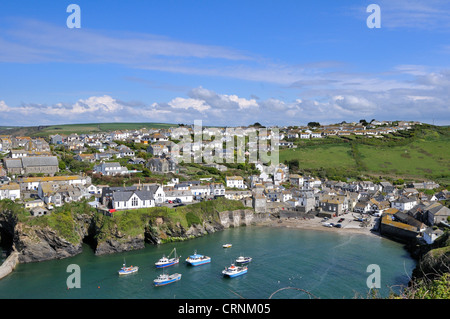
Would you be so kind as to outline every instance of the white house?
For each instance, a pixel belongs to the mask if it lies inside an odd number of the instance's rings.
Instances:
[[[443,231],[439,229],[435,230],[434,231],[432,227],[427,227],[425,231],[423,233],[423,238],[427,244],[432,244],[435,240],[437,238],[443,234]]]
[[[210,194],[216,196],[224,196],[225,194],[225,188],[223,184],[221,183],[212,183],[208,186],[210,186]]]
[[[281,196],[280,197],[282,198],[280,198],[282,202],[286,202],[291,199],[293,198],[291,197],[293,197],[291,192],[286,190],[285,190],[281,192]]]
[[[9,183],[11,184],[1,185],[0,188],[0,200],[5,199],[15,200],[16,199],[20,199],[20,188],[19,184],[15,183]]]
[[[276,170],[273,176],[274,183],[277,184],[286,180],[286,176],[284,171],[280,168]]]
[[[128,147],[124,145],[120,145],[117,150],[118,150],[120,158],[121,157],[133,157],[135,156],[135,152]]]
[[[178,199],[179,199],[183,202],[192,202],[193,200],[193,195],[191,191],[189,190],[168,190],[170,191],[165,191],[165,199],[171,201]]]
[[[153,194],[153,197],[155,201],[155,204],[160,204],[164,203],[166,199],[165,196],[165,192],[162,186],[157,184],[152,184],[150,185],[144,185],[144,189],[150,190]]]
[[[155,207],[155,201],[153,197],[153,193],[148,190],[137,190],[135,191],[117,191],[113,192],[112,201],[112,207],[115,209],[135,209],[140,208]]]
[[[203,197],[207,196],[211,194],[211,190],[209,186],[207,185],[194,185],[190,187],[191,193],[192,191],[193,196],[199,196]]]
[[[173,187],[177,190],[190,190],[190,185],[187,183],[179,183],[177,184]]]
[[[311,135],[311,134],[306,132],[302,132],[301,134],[300,132],[300,138],[303,139],[309,139]]]
[[[416,205],[417,205],[417,200],[414,198],[401,197],[401,198],[391,202],[391,208],[395,208],[399,210],[400,211],[407,211],[411,209]]]
[[[233,188],[240,188],[242,189],[246,188],[246,185],[244,185],[244,181],[242,176],[227,176],[226,179],[226,187]]]
[[[128,169],[126,167],[122,167],[119,162],[108,162],[106,163],[102,163],[94,167],[94,173],[100,173],[103,175],[113,175],[124,174],[128,173]]]
[[[101,194],[101,188],[99,188],[95,185],[91,184],[90,185],[86,185],[86,187],[85,188],[88,193],[93,194]]]
[[[289,176],[289,180],[291,184],[296,186],[297,187],[302,187],[304,181],[303,176],[296,174],[290,174]]]

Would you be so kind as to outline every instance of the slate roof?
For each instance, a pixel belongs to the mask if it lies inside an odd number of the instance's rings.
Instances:
[[[25,157],[21,158],[23,167],[38,166],[58,166],[58,161],[56,156],[35,156],[31,157]]]
[[[153,194],[153,192],[148,190],[137,190],[135,191],[117,191],[113,192],[113,200],[116,201],[127,201],[135,194],[142,200],[152,200],[154,199]]]

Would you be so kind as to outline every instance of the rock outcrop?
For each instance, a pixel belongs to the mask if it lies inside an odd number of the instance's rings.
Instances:
[[[34,262],[71,257],[82,252],[83,243],[88,242],[95,251],[96,256],[145,248],[145,243],[158,244],[174,241],[181,241],[202,236],[231,227],[237,227],[245,225],[251,225],[266,218],[264,214],[256,214],[250,209],[229,211],[208,215],[184,228],[180,222],[175,222],[167,217],[159,217],[141,220],[142,224],[134,228],[132,233],[128,233],[122,229],[115,219],[90,212],[85,214],[73,214],[69,219],[63,231],[55,229],[46,224],[21,222],[14,218],[8,217],[8,212],[0,212],[1,217],[0,224],[4,234],[11,233],[12,243],[12,250],[18,253],[18,259],[20,263]]]
[[[19,262],[24,263],[71,257],[82,252],[82,242],[72,243],[58,235],[51,227],[27,226],[21,223],[18,223],[15,228],[14,245],[14,250],[20,253],[19,258]]]

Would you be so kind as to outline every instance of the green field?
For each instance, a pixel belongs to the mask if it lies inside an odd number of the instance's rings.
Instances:
[[[289,161],[294,159],[298,159],[300,168],[318,169],[322,168],[326,169],[339,167],[342,168],[353,168],[356,164],[354,159],[350,154],[350,144],[330,144],[326,145],[308,146],[295,149],[290,149],[280,150],[280,162],[284,163],[285,161]]]
[[[333,143],[303,146],[299,144],[297,149],[286,149],[280,150],[280,162],[287,163],[294,160],[298,160],[298,170],[302,173],[320,174],[324,177],[366,177],[413,180],[433,180],[445,185],[450,185],[450,139],[449,128],[427,128],[419,129],[409,136],[396,135],[387,137],[381,140],[346,139],[344,144],[342,140],[337,140]]]
[[[68,124],[44,126],[26,127],[0,127],[0,134],[6,134],[36,137],[45,137],[50,135],[59,134],[68,135],[74,133],[81,134],[119,130],[133,130],[145,128],[153,128],[157,129],[166,128],[177,126],[177,124],[155,123],[88,123],[86,124]]]
[[[406,146],[392,147],[379,147],[364,145],[357,145],[362,155],[362,160],[370,172],[387,174],[411,176],[433,176],[438,177],[444,175],[448,175],[450,171],[449,152],[449,142],[435,141],[424,142],[418,141]]]

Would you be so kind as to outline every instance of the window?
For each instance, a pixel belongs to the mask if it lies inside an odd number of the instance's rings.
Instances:
[[[138,206],[138,198],[137,197],[133,197],[132,200],[132,205],[131,203],[132,207]]]

